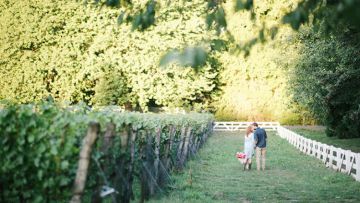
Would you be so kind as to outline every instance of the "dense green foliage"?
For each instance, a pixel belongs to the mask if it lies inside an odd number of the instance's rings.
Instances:
[[[352,31],[348,31],[343,33],[326,37],[321,36],[321,33],[307,32],[300,33],[304,46],[301,52],[301,58],[297,64],[292,76],[292,88],[295,101],[309,109],[320,121],[328,126],[328,135],[332,136],[336,135],[343,138],[356,137],[360,137],[360,80],[360,61],[358,56],[360,47],[358,34]]]
[[[245,0],[227,1],[173,1],[169,2],[140,0],[136,1],[87,1],[83,4],[75,1],[58,2],[33,0],[28,2],[8,1],[1,2],[0,41],[0,78],[0,99],[5,99],[18,103],[37,101],[50,95],[57,101],[84,102],[92,106],[119,105],[123,108],[146,111],[151,107],[177,107],[196,110],[211,110],[220,120],[277,120],[283,123],[322,123],[329,126],[329,134],[344,137],[359,136],[359,111],[357,86],[357,59],[358,52],[357,33],[359,29],[358,1],[345,0],[249,1]],[[338,92],[343,88],[352,89],[345,96]],[[337,84],[332,78],[343,78]],[[321,93],[312,87],[321,88]]]
[[[3,1],[0,5],[1,14],[0,33],[1,46],[0,44],[1,66],[0,72],[1,82],[0,99],[6,99],[20,103],[25,103],[39,100],[50,95],[56,100],[76,103],[82,100],[91,105],[107,105],[112,104],[147,110],[148,106],[190,107],[196,104],[204,104],[205,109],[213,96],[217,94],[218,71],[221,67],[214,59],[210,57],[204,68],[197,73],[191,69],[177,68],[174,64],[173,68],[163,69],[158,66],[161,55],[170,49],[181,48],[187,45],[196,45],[204,39],[212,36],[206,29],[206,25],[201,15],[206,9],[206,4],[200,1],[185,4],[173,2],[167,8],[165,1],[159,9],[157,19],[157,26],[148,28],[146,35],[137,31],[131,32],[130,25],[118,25],[117,20],[119,9],[89,4],[84,5],[75,1],[58,2],[49,0],[39,1],[33,1]],[[145,3],[139,0],[139,4]]]
[[[0,111],[0,127],[1,131],[0,152],[0,170],[1,174],[0,179],[1,192],[0,197],[1,202],[57,202],[70,200],[72,187],[74,182],[80,148],[83,138],[86,134],[89,122],[99,122],[101,127],[101,135],[105,134],[107,124],[111,122],[116,126],[115,135],[110,152],[105,153],[102,149],[103,136],[98,138],[92,153],[85,194],[89,199],[104,182],[103,177],[108,178],[105,182],[119,191],[119,198],[131,197],[131,190],[125,190],[123,182],[127,183],[131,189],[131,183],[113,179],[113,174],[127,169],[132,164],[127,161],[130,153],[122,147],[125,141],[121,136],[125,129],[130,129],[138,134],[134,144],[134,169],[131,175],[131,179],[139,176],[144,158],[141,151],[147,137],[156,137],[156,132],[160,132],[162,137],[159,141],[161,148],[159,153],[162,159],[167,159],[164,148],[169,142],[169,127],[174,126],[174,135],[171,154],[167,154],[174,162],[178,159],[177,155],[182,136],[180,132],[183,127],[190,127],[193,136],[190,145],[200,145],[209,133],[213,117],[209,114],[165,115],[157,114],[121,113],[107,110],[99,111],[90,111],[88,107],[84,106],[69,107],[63,108],[50,103],[46,103],[39,105],[11,105]],[[104,160],[110,160],[111,164],[106,166],[101,170],[96,163],[109,163]],[[150,149],[153,154],[155,147],[155,140],[154,145],[150,142]],[[117,169],[119,161],[123,169]],[[185,154],[184,160],[192,154]],[[177,166],[175,162],[170,166]]]
[[[52,200],[61,199],[65,197],[69,198],[71,191],[68,187],[72,185],[76,170],[79,151],[80,141],[86,130],[88,120],[85,115],[81,113],[82,109],[71,111],[61,110],[49,105],[43,105],[36,107],[29,105],[22,106],[12,106],[0,111],[1,145],[0,155],[2,156],[1,163],[1,176],[0,180],[2,193],[0,198],[2,202],[22,202],[26,201],[41,202],[52,199]]]
[[[70,1],[66,5],[62,2],[44,1],[22,2],[2,4],[2,15],[6,20],[2,21],[0,37],[5,44],[1,44],[1,63],[0,76],[5,79],[1,81],[0,99],[6,99],[19,103],[25,103],[39,100],[50,95],[57,101],[69,101],[73,103],[83,101],[90,105],[118,105],[131,109],[146,110],[153,106],[192,108],[196,110],[207,109],[215,112],[218,119],[227,120],[279,120],[283,122],[298,122],[299,117],[292,113],[293,109],[288,107],[289,97],[285,94],[286,84],[286,70],[277,68],[292,62],[285,62],[293,52],[283,53],[284,46],[290,50],[290,46],[283,44],[292,33],[288,28],[278,34],[278,41],[265,45],[259,44],[248,58],[231,55],[235,45],[226,41],[226,36],[218,36],[207,28],[205,18],[208,5],[200,0],[183,4],[174,2],[168,4],[158,3],[156,11],[156,26],[147,27],[146,32],[131,31],[131,24],[117,24],[117,17],[119,8],[105,7],[89,4],[84,5]],[[235,42],[244,43],[256,36],[263,23],[281,25],[281,18],[292,4],[285,1],[277,4],[279,7],[266,11],[273,3],[266,3],[253,10],[259,17],[257,21],[250,20],[247,13],[232,13],[233,5],[231,1],[226,4],[228,27],[233,33]],[[179,55],[184,65],[197,67],[198,62],[205,58],[207,63],[201,69],[181,68],[171,61]],[[159,61],[162,55],[173,49],[179,50],[186,46],[196,47],[183,50],[170,52],[164,63],[168,63],[168,67],[159,67]],[[198,51],[198,45],[206,49],[206,54]],[[144,0],[133,4],[145,5]],[[11,18],[15,12],[20,18]],[[265,10],[271,18],[266,19]],[[253,91],[262,96],[254,96]],[[274,61],[274,53],[278,54]],[[239,24],[238,19],[243,19]]]

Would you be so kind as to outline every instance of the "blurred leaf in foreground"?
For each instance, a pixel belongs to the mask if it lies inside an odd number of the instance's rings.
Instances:
[[[193,68],[198,68],[204,66],[206,62],[208,55],[206,51],[203,48],[199,47],[188,47],[186,48],[180,52],[178,50],[174,50],[169,52],[162,57],[160,61],[160,66],[165,66],[173,62],[177,63],[182,66],[190,66]]]

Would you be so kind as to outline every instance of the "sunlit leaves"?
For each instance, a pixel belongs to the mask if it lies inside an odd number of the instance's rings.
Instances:
[[[160,66],[165,66],[170,63],[174,62],[182,66],[190,66],[194,68],[198,68],[204,66],[206,62],[207,58],[207,53],[203,48],[199,47],[188,47],[183,50],[179,52],[179,51],[175,50],[171,51],[164,55],[160,61]]]
[[[294,29],[298,30],[302,24],[309,23],[310,18],[314,24],[314,28],[318,28],[317,24],[323,22],[327,25],[326,29],[336,31],[336,25],[340,25],[344,23],[360,28],[360,13],[358,9],[360,5],[359,1],[349,0],[333,1],[301,0],[296,8],[286,14],[287,15],[282,16],[283,23],[288,24]],[[155,23],[155,10],[153,5],[155,1],[152,0],[148,2],[147,7],[144,12],[142,8],[140,11],[125,11],[129,14],[125,17],[123,12],[118,16],[118,22],[123,23],[125,18],[127,22],[131,22],[132,26],[132,30],[139,30],[143,31]],[[207,0],[208,13],[207,13],[205,21],[209,29],[215,29],[218,35],[224,31],[227,31],[226,13],[223,8],[223,4],[227,1],[219,0]],[[242,10],[250,11],[252,20],[255,20],[254,4],[254,0],[233,0],[235,13]],[[110,6],[117,5],[123,5],[122,1],[116,0],[95,0],[97,1]],[[331,9],[333,10],[332,16],[324,15],[324,11]],[[276,32],[271,32],[271,39],[274,38]],[[264,38],[259,39],[259,41],[263,42]],[[127,1],[127,4],[132,4]],[[261,1],[255,3],[261,3]],[[260,38],[262,35],[260,32]],[[268,9],[265,13],[269,11]]]
[[[206,25],[203,18],[207,8],[202,0],[189,2],[185,5],[181,2],[172,2],[168,4],[157,1],[154,8],[154,2],[146,5],[147,0],[133,1],[132,6],[126,6],[122,0],[119,8],[106,6],[105,0],[93,5],[94,2],[89,0],[87,6],[73,0],[65,5],[58,1],[45,0],[33,3],[26,1],[19,2],[13,6],[2,11],[2,16],[7,19],[0,24],[0,37],[7,43],[0,43],[2,57],[0,59],[0,87],[0,99],[8,99],[15,102],[22,103],[38,101],[51,95],[57,101],[68,101],[72,103],[83,101],[91,105],[119,105],[128,109],[140,109],[146,111],[148,106],[154,104],[161,106],[189,106],[195,103],[201,103],[205,100],[210,100],[211,96],[207,96],[215,91],[207,91],[217,81],[208,78],[195,75],[193,70],[179,68],[163,70],[158,67],[161,55],[167,50],[180,49],[188,44],[195,45],[210,36],[215,36],[212,31],[206,30]],[[147,27],[145,32],[138,32],[143,28],[140,24],[135,31],[131,32],[133,17],[140,13],[142,8],[142,14],[147,13],[155,9],[156,26]],[[60,30],[51,33],[47,31],[60,25],[64,26]],[[207,87],[191,85],[194,81],[207,85]],[[218,71],[215,69],[206,69],[204,75]],[[14,13],[21,17],[13,18]],[[141,20],[146,19],[143,14]],[[207,67],[212,66],[208,62]]]

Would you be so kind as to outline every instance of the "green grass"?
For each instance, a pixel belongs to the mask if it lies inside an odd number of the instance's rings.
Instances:
[[[324,130],[315,130],[300,128],[295,128],[290,130],[294,131],[303,136],[320,142],[337,147],[344,149],[351,150],[351,151],[359,153],[360,151],[360,138],[344,139],[340,139],[336,137],[327,137]]]
[[[320,161],[312,157],[301,154],[299,151],[273,133],[269,133],[268,151],[267,158],[267,169],[264,171],[243,171],[242,166],[235,157],[235,153],[243,144],[243,133],[215,133],[207,142],[204,147],[200,150],[198,156],[189,161],[187,166],[181,174],[173,174],[172,178],[174,182],[167,193],[149,201],[152,202],[247,202],[287,202],[291,201],[304,202],[360,202],[360,183],[348,176],[334,171],[325,167]]]

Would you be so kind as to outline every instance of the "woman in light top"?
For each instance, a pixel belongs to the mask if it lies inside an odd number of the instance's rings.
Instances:
[[[252,125],[251,125],[247,127],[244,142],[244,152],[246,156],[245,158],[246,160],[244,164],[244,170],[248,169],[249,171],[251,168],[251,163],[252,163],[251,159],[254,153],[254,149],[255,143],[253,131],[254,130]]]

